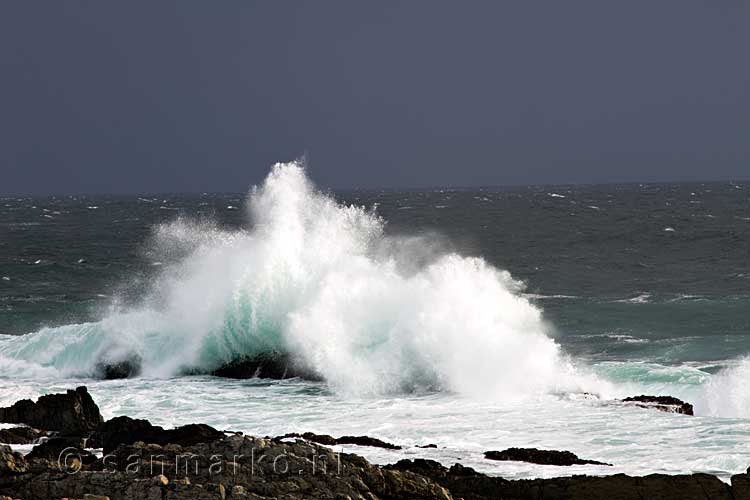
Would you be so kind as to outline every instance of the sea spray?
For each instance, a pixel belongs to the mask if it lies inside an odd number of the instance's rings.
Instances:
[[[364,207],[344,206],[314,188],[300,163],[276,164],[262,185],[252,188],[247,201],[248,225],[244,230],[224,231],[209,223],[180,219],[156,228],[150,248],[165,264],[139,306],[114,307],[100,322],[43,329],[25,336],[1,339],[0,355],[26,364],[3,365],[2,372],[14,372],[31,362],[44,369],[54,368],[63,376],[92,375],[99,363],[114,363],[133,357],[140,359],[143,376],[168,377],[187,372],[207,372],[243,356],[289,354],[340,393],[361,395],[420,390],[444,390],[506,398],[518,398],[537,393],[591,390],[592,378],[582,377],[560,352],[560,348],[547,334],[541,312],[522,296],[522,284],[480,259],[436,252],[425,240],[386,236],[383,219]]]
[[[742,357],[733,365],[725,368],[712,377],[708,383],[701,387],[701,391],[696,400],[696,411],[704,415],[740,418],[747,418],[750,413],[750,390],[747,385],[750,380],[750,358]]]

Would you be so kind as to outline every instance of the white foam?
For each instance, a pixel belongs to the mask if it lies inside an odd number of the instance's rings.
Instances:
[[[709,382],[702,387],[702,391],[696,403],[696,409],[705,414],[717,416],[747,418],[750,414],[750,391],[747,386],[750,379],[750,358],[742,358],[733,366],[727,368],[714,375]]]
[[[634,297],[623,299],[614,300],[613,302],[618,303],[628,303],[641,304],[650,302],[651,295],[650,293],[646,293],[644,292]]]

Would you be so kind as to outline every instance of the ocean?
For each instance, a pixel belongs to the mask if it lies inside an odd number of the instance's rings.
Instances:
[[[337,435],[366,434],[405,446],[401,451],[345,446],[380,464],[419,456],[511,478],[579,474],[708,472],[726,479],[750,466],[750,230],[750,183],[632,184],[412,190],[326,191],[315,187],[302,166],[294,163],[276,165],[262,183],[243,194],[19,197],[0,197],[0,405],[86,384],[107,418],[124,414],[167,426],[198,422],[260,436],[309,431]],[[240,356],[290,356],[323,380],[227,379],[206,374]],[[565,449],[614,466],[559,467],[485,460],[482,452],[514,446]],[[670,394],[695,404],[695,417],[671,414],[621,404],[617,399],[640,394]],[[142,372],[135,378],[105,381],[94,378],[101,364],[137,359]]]

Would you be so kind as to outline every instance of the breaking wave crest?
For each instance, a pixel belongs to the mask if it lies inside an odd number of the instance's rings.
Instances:
[[[745,358],[723,361],[720,366],[708,367],[689,366],[689,364],[671,365],[636,361],[599,363],[593,367],[594,371],[604,379],[612,383],[610,395],[620,398],[639,393],[675,396],[694,404],[696,415],[721,417],[746,418],[750,413],[750,393],[747,389],[747,381],[750,377],[750,358]]]
[[[711,378],[702,390],[699,401],[701,413],[716,416],[742,418],[750,417],[750,392],[747,387],[747,382],[750,378],[750,358],[741,358],[734,364],[724,369]]]
[[[548,335],[541,313],[522,294],[522,284],[481,259],[441,253],[426,238],[386,236],[383,219],[364,207],[344,206],[314,188],[300,163],[276,164],[262,185],[252,188],[247,201],[248,228],[231,232],[203,222],[180,220],[155,228],[153,251],[165,256],[163,269],[138,307],[114,307],[101,321],[43,329],[31,334],[0,339],[0,375],[9,376],[55,373],[59,376],[91,376],[100,364],[138,359],[143,376],[166,377],[189,373],[206,373],[244,356],[291,356],[298,365],[319,376],[339,393],[372,394],[419,390],[444,390],[515,397],[542,392],[591,391],[594,378],[579,374]]]

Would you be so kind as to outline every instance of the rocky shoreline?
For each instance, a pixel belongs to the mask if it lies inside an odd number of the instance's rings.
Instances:
[[[289,499],[319,498],[343,500],[366,499],[460,499],[470,500],[509,499],[537,500],[590,499],[652,499],[681,500],[704,499],[750,500],[750,472],[733,476],[729,485],[708,474],[628,476],[621,474],[600,477],[577,476],[546,479],[512,480],[487,476],[457,463],[449,468],[429,459],[404,460],[385,466],[376,465],[355,454],[337,452],[327,446],[347,443],[396,449],[400,446],[365,436],[331,436],[308,433],[262,438],[220,431],[199,423],[168,430],[145,421],[120,416],[106,421],[84,386],[63,394],[43,396],[36,402],[24,400],[0,411],[0,422],[25,425],[0,431],[0,439],[12,439],[14,444],[38,443],[26,457],[0,444],[0,499],[43,500],[79,499],[90,500],[180,500]],[[563,451],[515,448],[487,452],[487,459],[534,461],[562,466],[590,462]],[[94,455],[90,449],[102,449],[102,456]]]

